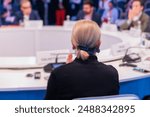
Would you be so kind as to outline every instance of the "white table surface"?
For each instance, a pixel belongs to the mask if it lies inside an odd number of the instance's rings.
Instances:
[[[38,68],[38,67],[42,67],[36,64],[36,60],[35,53],[40,50],[44,50],[67,49],[71,49],[71,45],[70,40],[71,30],[66,30],[62,27],[44,27],[43,29],[39,30],[38,31],[39,32],[38,37],[34,34],[36,31],[36,35],[38,30],[25,29],[19,28],[12,28],[0,29],[0,48],[2,50],[0,54],[0,91],[4,91],[25,90],[33,90],[46,89],[47,83],[47,78],[48,80],[50,74],[45,73],[42,68]],[[102,46],[104,42],[104,44],[103,48],[98,56],[99,60],[100,61],[108,58],[113,57],[110,52],[110,45],[113,44],[121,42],[129,42],[129,43],[134,46],[136,45],[141,41],[137,38],[131,36],[133,35],[128,34],[125,32],[118,32],[102,31]],[[142,78],[149,77],[150,75],[150,74],[145,74],[133,71],[133,68],[125,67],[119,67],[120,62],[122,61],[114,61],[116,62],[106,63],[112,65],[118,70],[119,74],[119,78],[120,82],[124,82]],[[39,80],[35,80],[34,77],[30,78],[25,77],[28,73],[33,74],[36,72],[41,72],[41,79]],[[13,51],[19,48],[20,46],[21,48],[20,43],[25,45],[22,50],[18,50],[17,53],[13,53],[12,56],[9,52],[9,47],[10,46],[14,46],[12,47]],[[20,70],[4,69],[7,68],[25,68],[28,67],[37,67],[36,69]],[[32,39],[25,39],[26,35],[22,36],[23,35],[17,36],[19,31],[21,31],[24,35],[27,31],[27,33],[32,33],[27,36],[27,37]],[[15,39],[14,45],[12,45],[11,43],[7,44],[6,41],[8,41],[9,42],[10,38],[12,43]],[[20,38],[20,37],[24,38],[25,43],[19,40],[18,37]],[[36,48],[34,45],[34,50],[32,46],[32,45],[36,44]],[[31,42],[32,41],[33,43],[28,47],[28,46]],[[16,45],[15,44],[17,44],[17,48],[13,49]],[[15,38],[11,38],[11,36],[17,37]],[[114,39],[110,40],[111,36]],[[22,55],[21,52],[23,51],[25,51]],[[25,50],[24,50],[25,48],[29,48]],[[6,53],[8,55],[5,55],[5,51]],[[106,38],[109,37],[109,40]],[[32,49],[34,52],[31,52]],[[4,39],[1,37],[5,37]],[[61,40],[58,38],[62,38]],[[37,39],[39,39],[38,43]],[[55,38],[56,40],[52,39]],[[7,49],[8,47],[8,50],[4,50]],[[1,43],[2,40],[3,43]],[[6,46],[7,45],[5,44],[10,45]],[[8,35],[11,34],[13,35]],[[51,48],[48,47],[50,46]],[[29,53],[27,52],[30,51]]]

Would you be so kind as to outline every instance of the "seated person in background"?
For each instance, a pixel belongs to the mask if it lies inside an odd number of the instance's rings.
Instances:
[[[9,25],[13,24],[13,23],[15,19],[14,13],[16,12],[15,6],[14,5],[12,1],[13,0],[4,0],[0,10],[1,10],[1,16],[2,24],[5,25]]]
[[[100,40],[101,34],[99,26],[94,22],[89,20],[81,20],[76,23],[73,29],[72,36],[72,45],[74,50],[75,48],[76,52],[76,59],[73,61],[52,71],[51,75],[49,79],[48,84],[47,91],[45,99],[50,100],[69,100],[77,98],[85,97],[102,96],[115,95],[119,94],[119,84],[118,73],[116,69],[114,67],[98,62],[96,55],[96,53],[100,51],[99,49],[101,42]]]
[[[54,6],[53,7],[57,8],[55,9],[56,11],[55,10],[56,18],[56,25],[63,25],[66,15],[67,13],[68,15],[67,11],[68,13],[67,9],[68,11],[68,4],[69,4],[68,0],[54,0]]]
[[[132,8],[132,4],[134,0],[128,0],[128,1],[125,8],[125,13],[124,11],[123,15],[125,19],[128,18],[128,14],[130,9]]]
[[[104,11],[109,9],[109,5],[107,4],[112,0],[99,0],[99,9],[104,10]]]
[[[144,6],[143,2],[140,0],[134,0],[132,4],[132,9],[129,10],[128,16],[128,20],[120,26],[119,25],[120,30],[128,30],[132,27],[136,28],[137,27],[140,25],[141,29],[142,32],[150,32],[150,17],[146,14],[143,12]],[[140,24],[139,23],[140,21]]]
[[[104,11],[102,18],[103,23],[104,22],[108,22],[112,24],[115,24],[119,16],[118,10],[115,6],[114,2],[112,1],[111,1],[107,4],[109,5],[109,9]]]
[[[102,18],[102,16],[104,12],[104,11],[109,9],[109,5],[107,4],[112,0],[99,0],[99,6],[98,4],[99,9],[98,7],[99,14],[101,15]]]
[[[77,20],[85,19],[88,20],[92,20],[96,22],[100,27],[101,25],[101,18],[99,14],[98,14],[94,8],[93,3],[91,0],[85,0],[83,4],[83,10],[79,11],[78,15],[77,16]]]
[[[20,4],[21,8],[21,11],[17,12],[15,18],[15,24],[17,24],[17,25],[21,23],[22,22],[30,20],[40,20],[40,18],[38,12],[32,10],[31,2],[28,0],[22,0]]]
[[[76,17],[82,5],[82,0],[70,0],[69,5],[69,15],[71,16],[71,20],[76,20]]]
[[[127,2],[127,0],[113,0],[116,1],[117,6],[123,10],[124,13],[125,11],[125,6]]]

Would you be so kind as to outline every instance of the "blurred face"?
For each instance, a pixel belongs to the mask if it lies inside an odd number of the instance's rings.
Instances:
[[[87,15],[92,13],[93,9],[94,8],[90,5],[87,4],[83,5],[83,10],[86,15],[87,13]]]
[[[6,6],[12,2],[12,0],[4,0],[3,5]]]
[[[133,1],[132,8],[132,9],[136,15],[140,15],[138,14],[143,11],[143,6],[141,6],[140,2],[136,1],[134,3]]]
[[[113,4],[110,2],[108,3],[109,9],[112,9],[113,8]]]
[[[5,2],[9,3],[13,1],[11,0],[4,0],[4,2]]]
[[[21,7],[21,12],[22,10],[23,14],[29,16],[30,15],[32,10],[31,5],[31,3],[30,2],[27,2],[23,3]]]

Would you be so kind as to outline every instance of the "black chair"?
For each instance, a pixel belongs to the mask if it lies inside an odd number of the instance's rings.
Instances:
[[[124,13],[125,9],[125,2],[121,1],[119,2],[117,2],[117,7],[121,8]]]
[[[123,95],[117,95],[107,96],[103,96],[91,97],[79,98],[73,99],[76,100],[140,100],[139,97],[133,94],[121,94]]]
[[[150,95],[146,96],[142,99],[145,100],[150,100]]]

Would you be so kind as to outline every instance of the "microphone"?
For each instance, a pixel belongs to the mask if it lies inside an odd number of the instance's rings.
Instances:
[[[54,63],[50,63],[44,66],[44,68],[43,68],[46,73],[50,73],[56,68],[58,68],[55,66],[61,67],[59,66],[65,65],[67,61],[65,62],[59,62],[58,59],[59,61],[59,56],[62,55],[68,55],[70,53],[61,53],[57,54],[53,54],[56,55],[55,60],[55,62]],[[76,53],[72,53],[70,54],[74,54]]]
[[[119,65],[120,67],[125,66],[133,67],[137,67],[138,66],[131,63],[134,63],[141,62],[141,57],[138,53],[134,53],[128,54],[129,50],[135,48],[144,49],[148,49],[150,48],[136,47],[131,47],[127,49],[125,53],[125,55],[122,60],[123,63]]]

